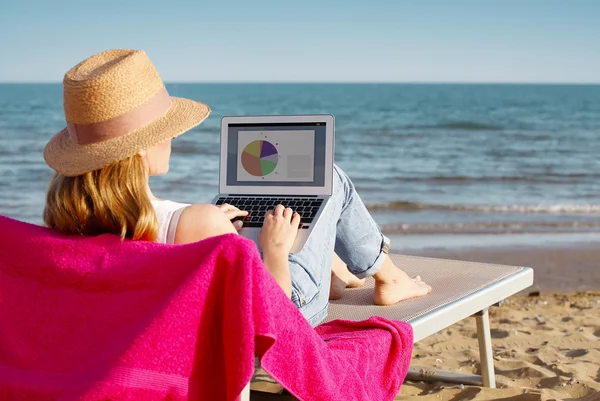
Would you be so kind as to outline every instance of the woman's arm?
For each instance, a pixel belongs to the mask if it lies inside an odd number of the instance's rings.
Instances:
[[[237,233],[235,228],[224,212],[216,206],[208,204],[195,204],[184,209],[177,225],[174,242],[176,244],[184,244],[196,242],[211,237],[231,233]]]
[[[263,252],[263,259],[265,266],[278,284],[282,289],[288,298],[291,298],[292,291],[291,278],[289,268],[289,264],[288,253],[268,252]]]
[[[262,228],[258,238],[259,245],[263,251],[263,256],[265,265],[269,271],[289,298],[291,298],[292,290],[288,256],[296,237],[301,219],[298,213],[294,213],[291,208],[285,208],[279,204],[275,209],[266,213]]]
[[[259,235],[259,241],[263,254],[263,259],[265,266],[288,297],[291,298],[292,289],[289,268],[288,256],[298,231],[300,216],[291,210],[279,205],[272,211],[267,212],[261,233]],[[247,214],[238,210],[237,212],[208,204],[195,204],[184,209],[177,225],[174,244],[184,244],[196,242],[211,237],[231,233],[237,233],[236,227],[232,223],[230,218]]]

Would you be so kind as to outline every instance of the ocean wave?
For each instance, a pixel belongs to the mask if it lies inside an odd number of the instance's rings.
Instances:
[[[451,122],[439,123],[431,125],[411,125],[406,128],[427,128],[440,129],[455,130],[478,131],[498,131],[503,129],[503,126],[482,123],[471,121],[459,121],[455,122]]]
[[[546,233],[573,233],[600,232],[600,221],[589,222],[575,221],[569,222],[484,222],[462,223],[407,223],[385,224],[380,226],[382,230],[385,234],[395,235],[406,234],[523,234]]]
[[[469,205],[465,204],[459,205],[435,204],[401,201],[394,201],[394,202],[366,204],[367,208],[372,211],[381,210],[400,210],[405,211],[428,210],[467,211],[490,213],[524,213],[557,214],[600,214],[600,204],[563,204],[515,205]]]
[[[477,177],[467,176],[442,176],[420,177],[406,177],[398,176],[393,179],[398,182],[415,182],[438,183],[456,183],[479,182],[516,182],[560,184],[561,183],[571,183],[575,180],[600,178],[600,174],[595,173],[589,174],[547,174],[531,176],[481,176]]]
[[[172,145],[172,153],[184,154],[205,155],[219,155],[219,148],[217,147],[209,148],[189,142],[187,143],[180,143],[182,142],[176,143],[174,142]]]

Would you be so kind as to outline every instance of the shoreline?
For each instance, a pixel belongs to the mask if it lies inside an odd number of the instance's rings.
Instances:
[[[458,233],[440,234],[415,234],[403,235],[391,234],[382,232],[391,239],[392,247],[396,252],[404,253],[408,252],[443,251],[448,250],[467,249],[471,250],[476,249],[521,248],[526,247],[530,248],[551,247],[572,247],[594,245],[600,246],[600,232],[560,233],[556,232],[550,233],[524,234],[489,233],[467,234]]]

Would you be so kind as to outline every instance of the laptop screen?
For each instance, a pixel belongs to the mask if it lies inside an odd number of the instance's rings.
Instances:
[[[228,186],[290,186],[321,187],[325,186],[326,136],[326,122],[298,122],[296,123],[268,123],[246,124],[230,123],[228,126],[226,182]]]

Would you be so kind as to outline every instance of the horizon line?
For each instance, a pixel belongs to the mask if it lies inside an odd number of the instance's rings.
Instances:
[[[376,84],[399,85],[600,85],[600,81],[594,82],[571,82],[567,81],[545,82],[515,81],[498,82],[488,81],[193,81],[171,81],[165,80],[164,83],[168,85],[185,84]],[[0,85],[15,84],[62,84],[62,81],[0,81]]]

